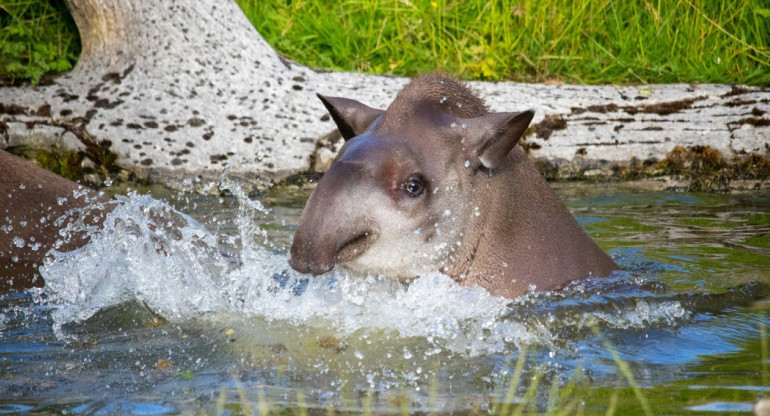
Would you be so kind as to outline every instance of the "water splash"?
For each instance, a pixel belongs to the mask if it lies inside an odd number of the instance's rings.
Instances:
[[[440,273],[425,274],[407,286],[382,278],[351,276],[337,270],[313,279],[290,270],[286,262],[286,254],[272,247],[260,225],[271,213],[260,202],[249,199],[238,185],[223,175],[219,187],[238,197],[237,235],[239,251],[232,253],[232,245],[222,247],[223,237],[211,232],[187,215],[165,203],[143,195],[118,196],[102,227],[98,228],[79,222],[72,223],[63,232],[64,237],[85,233],[90,237],[90,243],[72,252],[55,252],[40,269],[57,334],[62,337],[68,335],[62,329],[66,324],[85,321],[99,311],[130,301],[138,301],[168,320],[215,319],[223,314],[282,322],[289,325],[323,328],[340,337],[346,337],[363,329],[380,329],[397,333],[400,338],[419,337],[428,341],[428,350],[444,350],[470,357],[507,351],[526,343],[535,343],[569,350],[567,339],[590,325],[603,325],[610,328],[639,328],[652,325],[676,326],[692,318],[684,299],[659,297],[645,279],[632,280],[627,272],[598,283],[584,282],[559,293],[529,293],[515,301],[489,295],[484,289],[460,287],[449,277]],[[85,210],[104,209],[98,205]]]
[[[346,336],[362,328],[378,328],[395,330],[403,337],[421,336],[435,339],[437,343],[453,350],[473,353],[486,349],[479,345],[496,324],[496,318],[504,312],[507,300],[491,296],[482,289],[460,288],[450,277],[437,273],[425,276],[406,286],[385,279],[353,277],[336,271],[312,280],[289,269],[284,254],[254,242],[254,235],[265,235],[259,228],[259,217],[269,213],[260,203],[249,201],[236,184],[223,181],[222,188],[230,191],[241,200],[238,227],[241,249],[236,258],[228,256],[218,244],[219,238],[188,216],[151,197],[134,194],[116,197],[115,207],[107,216],[101,229],[76,222],[64,230],[65,237],[84,232],[90,236],[90,243],[72,252],[56,252],[41,268],[56,330],[61,336],[64,324],[86,320],[99,311],[129,301],[139,301],[168,320],[181,320],[224,312],[314,326],[331,327],[337,336]],[[500,334],[510,334],[511,330],[507,329]]]
[[[54,252],[39,270],[46,283],[45,291],[53,308],[52,314],[57,332],[65,323],[82,321],[90,317],[99,310],[131,300],[139,300],[159,314],[170,319],[187,317],[197,313],[222,310],[226,305],[219,288],[227,266],[225,258],[218,254],[216,238],[194,220],[165,203],[146,196],[132,194],[126,197],[117,195],[114,209],[108,214],[101,228],[89,226],[77,220],[63,230],[64,239],[82,232],[89,236],[90,242],[79,249],[69,252]],[[98,209],[103,207],[93,206],[82,211]]]

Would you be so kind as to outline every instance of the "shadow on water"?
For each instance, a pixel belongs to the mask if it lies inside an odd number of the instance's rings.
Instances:
[[[530,293],[513,301],[492,297],[479,288],[462,288],[440,273],[423,276],[407,285],[372,277],[354,277],[336,272],[310,279],[287,268],[286,253],[306,195],[275,195],[260,202],[246,198],[235,184],[224,182],[232,196],[215,197],[153,190],[153,195],[117,195],[118,205],[90,244],[72,253],[58,253],[40,269],[47,288],[0,295],[0,413],[159,414],[190,412],[216,414],[255,414],[267,410],[292,413],[332,409],[335,413],[437,411],[602,413],[632,414],[741,413],[770,392],[767,341],[770,252],[770,196],[762,194],[721,195],[640,191],[616,186],[555,185],[582,226],[614,257],[623,270],[606,279],[585,280],[553,293]]]

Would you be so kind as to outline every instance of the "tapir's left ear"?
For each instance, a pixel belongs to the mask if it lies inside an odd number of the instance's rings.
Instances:
[[[469,134],[470,144],[470,151],[475,154],[481,164],[488,169],[494,169],[502,163],[526,131],[535,114],[534,110],[530,109],[519,113],[490,113],[483,116],[468,120],[468,131],[473,133]]]
[[[317,94],[317,95],[329,112],[336,124],[343,137],[346,141],[365,132],[368,128],[384,111],[372,108],[358,101],[340,97],[328,97]]]

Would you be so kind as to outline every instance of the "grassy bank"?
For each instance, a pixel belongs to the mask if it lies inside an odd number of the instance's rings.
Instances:
[[[236,0],[258,30],[279,52],[306,65],[337,70],[406,75],[437,69],[448,71],[467,79],[506,80],[549,82],[634,84],[639,83],[699,82],[770,84],[770,0],[709,1],[687,0],[670,1],[654,0],[613,1],[609,0],[482,1],[438,0],[345,0],[336,2],[319,0],[292,0],[282,1]],[[0,7],[2,26],[0,33],[0,71],[5,78],[39,80],[43,72],[67,70],[73,63],[78,51],[77,31],[59,0],[52,3],[36,0],[3,3]]]
[[[41,0],[0,1],[0,84],[29,80],[37,84],[44,75],[52,75],[70,70],[74,66],[80,51],[80,44],[77,29],[62,0],[45,1]]]
[[[770,2],[766,0],[712,1],[683,0],[675,1],[636,0],[624,1],[598,0],[497,1],[423,0],[348,0],[337,2],[298,0],[284,2],[280,5],[256,0],[237,0],[258,30],[280,52],[305,64],[332,69],[409,75],[438,68],[473,79],[533,81],[538,82],[553,80],[577,83],[640,83],[705,82],[770,84]]]

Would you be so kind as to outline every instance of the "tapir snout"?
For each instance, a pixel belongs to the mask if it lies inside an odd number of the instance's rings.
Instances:
[[[337,263],[349,261],[364,253],[377,237],[378,231],[375,222],[364,212],[359,212],[351,202],[361,198],[368,192],[362,185],[362,178],[371,175],[366,166],[358,163],[338,163],[323,176],[318,185],[327,191],[312,193],[304,212],[291,249],[289,261],[290,266],[298,271],[315,275],[323,274],[333,269]]]

